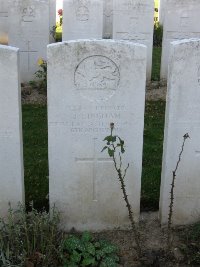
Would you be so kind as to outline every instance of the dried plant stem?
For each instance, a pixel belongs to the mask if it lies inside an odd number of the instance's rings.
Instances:
[[[134,216],[131,205],[130,205],[126,191],[126,186],[124,180],[125,177],[128,169],[129,167],[129,163],[123,173],[122,175],[122,160],[121,153],[119,153],[119,158],[120,162],[119,164],[119,168],[118,168],[116,159],[115,157],[116,147],[112,142],[112,146],[114,151],[112,158],[114,163],[115,170],[116,170],[118,174],[118,178],[121,184],[121,188],[123,193],[123,197],[126,203],[126,206],[128,210],[129,215],[129,219],[131,223],[132,231],[133,231],[136,244],[137,254],[139,259],[143,258],[142,257],[142,252],[140,242],[140,234],[137,228],[136,224],[134,220]],[[111,137],[112,135],[113,130],[111,128]]]
[[[189,134],[188,133],[183,136],[183,142],[181,148],[181,150],[178,157],[178,161],[177,161],[175,169],[172,173],[173,173],[172,181],[170,195],[170,203],[169,207],[168,222],[168,236],[167,240],[168,246],[168,250],[171,251],[173,239],[172,232],[172,220],[173,214],[174,198],[174,194],[175,182],[178,168],[181,161],[181,158],[183,153],[186,140],[189,138]]]

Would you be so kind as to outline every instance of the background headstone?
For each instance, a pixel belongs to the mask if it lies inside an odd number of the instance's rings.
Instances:
[[[172,173],[175,169],[181,149],[184,134],[188,133],[190,137],[186,142],[184,150],[177,174],[175,184],[175,193],[173,219],[174,224],[181,224],[193,223],[199,219],[200,215],[200,167],[200,39],[194,40],[176,41],[171,44],[171,52],[169,64],[168,90],[165,125],[164,150],[163,155],[162,178],[160,204],[160,215],[162,223],[166,223],[168,218],[170,185],[172,181]]]
[[[17,206],[18,202],[24,203],[24,177],[23,172],[22,137],[21,114],[21,94],[19,79],[19,53],[18,49],[0,45],[0,217],[5,216],[8,210],[9,201],[14,209]]]
[[[8,42],[8,22],[9,24],[8,15],[8,1],[6,0],[0,0],[0,44],[7,44]]]
[[[56,0],[49,0],[50,2],[50,31],[49,29],[50,35],[50,43],[54,43],[55,41],[51,33],[53,29],[54,26],[56,26],[56,11],[57,13],[56,6]]]
[[[103,32],[103,38],[107,39],[111,39],[113,34],[113,0],[104,0],[104,9],[103,13],[104,17]]]
[[[50,34],[49,30],[50,26],[49,16],[50,8],[49,4],[49,0],[44,0],[40,1],[36,0],[17,0],[9,2],[9,22],[10,20],[9,29],[9,45],[15,46],[20,48],[20,62],[21,82],[27,82],[34,79],[34,73],[38,70],[38,66],[37,62],[39,58],[46,59],[46,50],[50,40]]]
[[[199,22],[200,14],[200,0],[189,0],[191,1],[185,0],[180,1],[174,0],[166,0],[165,5],[164,25],[162,54],[161,69],[161,79],[167,79],[169,54],[170,42],[178,40],[193,38],[200,38],[200,26]]]
[[[143,44],[147,46],[147,79],[150,80],[151,78],[152,56],[153,41],[154,9],[154,0],[114,0],[113,23],[113,39],[127,40]]]
[[[160,0],[159,7],[159,20],[160,24],[162,24],[163,25],[165,13],[165,6],[166,0]]]
[[[63,3],[63,40],[72,40],[79,39],[92,38],[101,39],[103,34],[103,0],[65,0]]]
[[[101,153],[101,149],[105,146],[104,137],[110,134],[110,123],[114,121],[116,128],[116,133],[126,141],[126,152],[124,156],[124,167],[130,163],[126,178],[127,190],[137,220],[140,208],[140,193],[142,158],[145,89],[146,69],[146,46],[125,42],[118,42],[106,40],[92,41],[83,40],[81,41],[74,41],[48,46],[48,112],[49,146],[50,190],[50,206],[56,205],[62,214],[63,228],[70,230],[73,226],[78,230],[88,229],[93,230],[112,229],[116,227],[124,228],[130,225],[127,211],[112,160],[108,157],[107,153]]]

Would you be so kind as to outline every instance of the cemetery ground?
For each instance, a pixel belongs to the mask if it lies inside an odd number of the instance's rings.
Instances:
[[[153,81],[147,85],[144,134],[144,146],[143,161],[142,182],[141,205],[140,231],[142,248],[148,259],[148,264],[143,266],[200,266],[200,246],[199,242],[200,236],[200,224],[187,227],[181,227],[174,229],[174,257],[172,258],[165,253],[167,242],[167,232],[166,228],[161,228],[158,219],[158,212],[161,170],[164,122],[166,85],[159,82],[159,60],[161,52],[159,47],[154,50],[154,67],[152,77]],[[34,207],[40,211],[44,209],[48,210],[48,170],[47,117],[46,94],[34,89],[29,86],[25,86],[22,91],[23,131],[24,154],[26,205],[28,210],[32,201],[34,203]],[[129,267],[136,266],[141,266],[136,259],[134,237],[131,231],[121,231],[117,229],[114,231],[109,231],[97,233],[93,233],[95,239],[106,239],[118,246],[119,250],[120,263],[119,266],[125,266]],[[59,265],[41,265],[36,259],[42,257],[42,253],[38,249],[37,254],[31,255],[26,263],[25,267],[55,267]],[[76,231],[76,229],[72,229],[72,233],[79,235]],[[116,176],[116,183],[118,182]]]
[[[132,1],[127,5],[126,0],[103,1],[63,1],[63,10],[58,11],[60,22],[55,26],[55,17],[53,22],[53,8],[55,13],[55,1],[18,0],[13,6],[11,2],[1,14],[0,24],[7,26],[8,44],[20,49],[1,47],[0,74],[3,92],[0,99],[2,114],[0,138],[2,172],[0,231],[0,267],[76,267],[87,266],[91,267],[178,266],[200,266],[199,167],[199,131],[200,39],[182,40],[199,36],[199,30],[196,26],[200,13],[200,6],[197,0],[188,4],[171,0],[165,7],[164,23],[153,22],[154,0],[143,4]],[[19,88],[19,78],[22,82],[22,126]],[[46,46],[53,41],[59,41],[64,39],[73,41],[48,46],[46,55]],[[169,96],[166,104],[166,85],[160,79],[168,80]],[[103,140],[101,133],[110,132],[105,126],[110,125],[111,134]],[[118,41],[123,39],[145,44],[146,48],[142,45]],[[120,136],[113,136],[113,129],[119,127]],[[122,153],[129,163],[124,169]],[[147,84],[145,97],[145,78],[153,80]],[[40,81],[30,81],[34,74]],[[153,47],[153,69],[151,75],[152,53]],[[106,157],[101,155],[104,150],[109,153]],[[25,201],[25,205],[19,203],[18,211],[15,204]],[[98,40],[111,37],[112,41]],[[48,87],[47,84],[47,61],[48,63]],[[8,200],[12,203],[7,211]],[[64,14],[62,35],[62,12]],[[41,70],[37,71],[36,60]],[[184,225],[194,222],[198,222],[193,225]],[[184,145],[187,138],[191,141]],[[180,40],[171,44],[171,40]]]
[[[166,85],[161,83],[159,80],[161,48],[157,47],[154,51],[153,57],[154,61],[152,77],[152,82],[147,85],[145,115],[144,138],[142,179],[141,200],[141,215],[140,228],[143,250],[148,252],[149,266],[186,266],[200,266],[199,244],[200,232],[200,228],[199,224],[194,226],[175,229],[174,235],[175,259],[170,259],[162,252],[166,249],[167,239],[167,233],[166,228],[161,229],[158,218],[160,183],[162,156],[164,123],[165,107]],[[25,86],[22,91],[23,115],[24,162],[25,170],[26,206],[29,207],[29,203],[33,201],[34,207],[39,210],[48,209],[48,154],[47,117],[46,94],[33,89],[29,86]],[[117,230],[108,232],[94,233],[94,237],[100,239],[104,238],[119,246],[120,266],[138,266],[138,262],[133,260],[136,259],[134,240],[133,236],[130,231],[121,231]]]

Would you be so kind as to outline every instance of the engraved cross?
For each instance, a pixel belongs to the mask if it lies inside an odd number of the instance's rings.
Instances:
[[[76,162],[81,163],[92,163],[92,167],[93,183],[93,201],[98,201],[97,198],[97,176],[96,172],[97,172],[98,163],[104,163],[108,162],[112,163],[112,159],[110,158],[98,158],[97,155],[98,152],[96,148],[96,142],[97,138],[93,138],[93,156],[91,157],[79,158],[75,158]]]
[[[28,72],[30,70],[30,66],[31,58],[30,59],[31,53],[37,53],[38,51],[31,50],[30,47],[30,41],[28,41],[27,44],[27,50],[21,51],[19,52],[22,53],[28,53]]]

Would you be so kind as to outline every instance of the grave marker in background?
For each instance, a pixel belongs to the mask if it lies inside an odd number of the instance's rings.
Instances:
[[[174,0],[165,0],[165,6],[163,36],[162,54],[161,67],[161,78],[166,80],[168,73],[168,66],[169,54],[170,42],[178,40],[193,38],[200,38],[200,28],[199,24],[200,12],[200,0],[190,0],[192,1],[184,0],[180,1]]]
[[[35,78],[34,73],[39,69],[37,62],[39,58],[46,59],[46,48],[50,41],[50,34],[49,30],[50,26],[49,13],[50,11],[49,0],[38,1],[36,0],[16,0],[10,2],[9,9],[10,26],[9,29],[9,45],[15,46],[20,48],[20,64],[21,82],[27,82]]]
[[[19,77],[19,51],[18,49],[0,45],[0,177],[1,175],[0,182],[1,182],[0,189],[0,217],[5,216],[8,210],[8,204],[10,201],[12,208],[16,208],[19,202],[24,203],[24,184],[23,161],[22,129],[21,120],[21,91]]]
[[[143,44],[147,46],[147,79],[150,80],[151,78],[152,58],[153,38],[154,16],[154,0],[147,0],[149,1],[143,0],[114,0],[113,19],[113,39],[124,40],[128,40],[134,42]]]
[[[167,0],[160,0],[159,7],[159,21],[162,26],[164,22],[165,10],[165,5]]]
[[[0,3],[0,44],[7,44],[8,42],[8,22],[9,24],[8,15],[8,1],[6,0],[1,0]]]
[[[175,184],[174,201],[173,224],[184,224],[193,223],[199,220],[200,200],[200,181],[199,179],[200,169],[200,86],[199,80],[200,74],[200,39],[194,40],[176,41],[171,44],[171,53],[169,61],[168,88],[165,127],[164,148],[163,155],[162,178],[161,186],[160,209],[160,217],[162,223],[167,223],[168,218],[170,185],[172,181],[172,172],[175,168],[181,148],[184,134],[188,133],[190,137],[186,142],[184,150],[177,174]]]
[[[130,162],[130,167],[127,172],[126,182],[128,194],[137,220],[140,208],[140,193],[142,156],[145,90],[146,68],[146,46],[123,41],[119,42],[105,40],[93,41],[84,40],[80,41],[72,41],[48,46],[48,111],[49,143],[50,191],[50,206],[56,204],[62,215],[62,227],[68,230],[74,227],[78,230],[94,230],[113,229],[117,227],[125,228],[130,225],[126,208],[113,163],[106,153],[100,153],[104,145],[103,138],[110,134],[110,123],[114,121],[116,128],[116,134],[125,139],[126,145],[126,152],[124,156],[124,167]]]
[[[103,34],[103,1],[99,0],[65,0],[63,3],[63,40],[88,39],[94,38],[97,39],[101,39]]]
[[[113,34],[113,0],[104,0],[104,9],[103,13],[104,17],[103,32],[103,38],[107,39],[111,39]]]
[[[50,0],[50,31],[49,29],[50,35],[50,43],[54,43],[55,41],[51,33],[51,30],[52,32],[54,26],[56,26],[56,11],[57,13],[56,6],[56,0]]]

